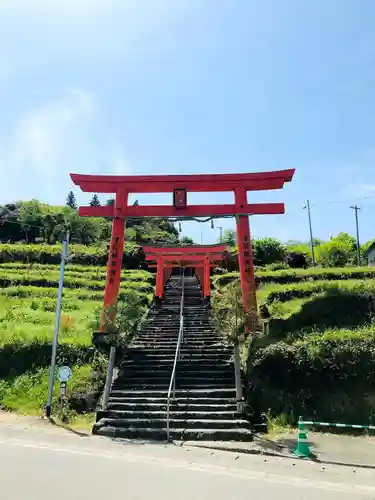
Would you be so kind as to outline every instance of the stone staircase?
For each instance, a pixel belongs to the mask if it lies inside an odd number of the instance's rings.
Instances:
[[[177,365],[176,378],[176,398],[172,401],[170,409],[170,438],[177,440],[227,440],[248,441],[252,439],[250,425],[236,410],[234,368],[232,357],[234,348],[224,344],[220,336],[210,322],[210,314],[208,305],[201,297],[200,288],[196,277],[184,277],[184,341],[181,347],[181,357]],[[166,420],[167,394],[172,372],[178,337],[180,317],[181,277],[172,277],[167,283],[165,290],[165,297],[160,306],[151,309],[137,336],[130,344],[124,358],[119,367],[119,374],[112,387],[109,400],[108,409],[94,426],[93,433],[101,435],[128,438],[167,439]]]

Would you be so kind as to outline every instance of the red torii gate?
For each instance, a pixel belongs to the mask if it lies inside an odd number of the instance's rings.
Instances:
[[[113,217],[112,232],[107,270],[107,275],[103,306],[107,309],[115,306],[120,286],[126,217],[169,217],[180,218],[236,216],[239,257],[239,263],[243,305],[245,311],[256,310],[256,296],[254,270],[248,216],[258,214],[283,214],[285,210],[283,203],[247,203],[247,191],[271,190],[282,189],[285,183],[292,181],[295,169],[258,173],[175,175],[149,175],[127,176],[71,174],[71,180],[85,192],[115,194],[115,204],[108,206],[84,206],[79,208],[79,216]],[[187,205],[187,192],[229,192],[234,192],[234,204],[198,205]],[[128,206],[128,197],[129,193],[166,193],[173,192],[173,206]]]
[[[167,275],[166,270],[175,267],[192,267],[196,268],[196,274],[202,286],[203,297],[210,297],[210,271],[211,267],[215,267],[219,261],[223,260],[228,246],[224,244],[218,244],[216,245],[209,245],[205,246],[201,245],[177,246],[173,247],[143,246],[143,250],[146,257],[146,261],[156,261],[156,265],[149,265],[149,267],[156,267],[157,271],[155,293],[156,297],[162,298],[165,283],[170,275]]]

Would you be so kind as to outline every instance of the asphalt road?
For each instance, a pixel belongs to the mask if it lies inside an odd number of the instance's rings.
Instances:
[[[284,462],[270,462],[252,457],[239,458],[230,454],[203,453],[199,450],[184,450],[161,445],[137,447],[132,444],[118,443],[103,440],[99,441],[68,436],[35,435],[27,429],[22,432],[0,433],[0,498],[12,500],[100,500],[114,498],[134,500],[159,499],[167,500],[202,499],[229,500],[274,500],[337,500],[375,498],[375,488],[371,487],[372,481],[365,487],[360,479],[357,484],[343,479],[351,471],[344,471],[342,479],[339,472],[322,476],[317,469],[309,467],[299,470]]]

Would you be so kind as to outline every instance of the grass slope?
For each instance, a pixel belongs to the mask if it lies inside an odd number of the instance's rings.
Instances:
[[[265,326],[264,333],[244,349],[243,355],[248,378],[252,382],[253,390],[249,395],[252,404],[264,411],[270,410],[274,415],[285,415],[285,421],[295,423],[299,415],[320,420],[348,423],[375,423],[375,325],[373,321],[375,314],[375,287],[374,270],[367,268],[284,270],[257,274],[258,288],[257,292],[259,308]],[[223,325],[233,325],[233,310],[240,307],[234,303],[240,296],[238,273],[217,276],[214,281],[214,307],[218,310],[217,317],[224,318]],[[221,298],[215,302],[215,295]]]
[[[1,330],[0,343],[0,404],[7,409],[29,414],[39,414],[46,400],[52,337],[55,323],[55,314],[59,269],[57,265],[50,265],[11,263],[2,263],[0,267],[0,326]],[[104,290],[106,271],[104,267],[68,265],[65,274],[58,356],[58,364],[68,364],[73,367],[73,375],[69,383],[68,411],[70,419],[77,419],[77,413],[87,406],[84,400],[89,398],[92,406],[103,381],[106,365],[106,359],[91,346],[91,333],[98,328]],[[141,310],[145,310],[152,299],[154,276],[146,271],[122,271],[120,294],[120,301],[127,303],[137,298],[142,306]],[[55,404],[58,397],[58,383],[54,389]]]

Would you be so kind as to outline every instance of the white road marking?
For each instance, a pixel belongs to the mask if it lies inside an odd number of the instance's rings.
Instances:
[[[360,493],[374,497],[375,493],[375,487],[352,484],[346,484],[288,476],[277,474],[239,469],[230,469],[224,466],[207,464],[201,465],[163,458],[147,455],[140,455],[128,453],[121,453],[99,451],[92,448],[86,450],[75,448],[54,447],[47,443],[41,443],[25,442],[24,440],[8,439],[6,440],[0,440],[0,445],[16,446],[20,447],[58,452],[76,455],[114,460],[122,460],[147,464],[152,465],[159,465],[170,468],[176,468],[198,472],[203,472],[218,475],[225,475],[246,480],[260,480],[265,482],[272,483],[292,485],[298,487],[308,487],[330,491]]]

